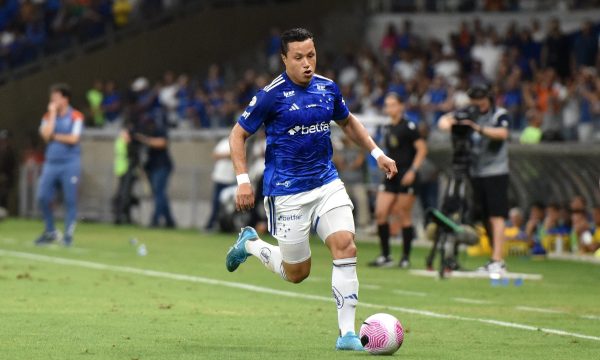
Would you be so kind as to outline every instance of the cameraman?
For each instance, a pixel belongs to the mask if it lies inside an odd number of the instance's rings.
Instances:
[[[507,140],[509,136],[509,117],[506,109],[494,105],[493,97],[489,88],[484,85],[475,85],[467,91],[473,111],[468,111],[470,118],[463,118],[457,119],[456,112],[448,113],[440,118],[438,126],[442,131],[451,131],[454,125],[466,125],[474,129],[470,136],[472,157],[469,172],[476,207],[480,208],[479,217],[484,223],[488,236],[492,239],[493,251],[491,260],[480,269],[493,274],[500,274],[506,271],[506,266],[503,259],[502,248],[503,250],[505,221],[508,215],[508,197],[509,173]]]

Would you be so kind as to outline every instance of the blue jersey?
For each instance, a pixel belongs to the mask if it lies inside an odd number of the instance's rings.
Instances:
[[[326,184],[338,178],[338,173],[331,160],[333,152],[330,135],[330,122],[344,120],[350,115],[338,87],[333,81],[315,74],[307,87],[302,87],[292,82],[285,72],[253,97],[249,105],[238,121],[239,125],[251,134],[255,132],[264,124],[267,144],[265,159],[264,186],[263,191],[266,196],[290,195],[308,191]]]
[[[48,143],[45,154],[45,160],[52,162],[64,162],[72,160],[78,160],[80,157],[81,150],[79,142],[73,145],[63,143],[58,141],[53,140]],[[82,113],[70,107],[69,107],[65,115],[61,116],[57,114],[55,123],[54,134],[69,134],[80,135],[82,131],[84,117]],[[48,115],[47,113],[42,120],[42,125],[45,125]]]

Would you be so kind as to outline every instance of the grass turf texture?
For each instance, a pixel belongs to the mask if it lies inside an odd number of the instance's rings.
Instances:
[[[266,294],[228,287],[56,264],[0,255],[0,359],[11,359],[338,359],[371,356],[365,353],[335,352],[334,346],[337,335],[337,315],[334,303]],[[543,281],[525,281],[524,286],[492,287],[488,280],[452,279],[443,281],[414,276],[397,268],[373,269],[365,266],[379,251],[375,244],[359,243],[360,300],[367,303],[423,310],[472,318],[492,319],[600,337],[600,267],[596,265],[556,261],[537,261],[515,258],[508,262],[511,271],[542,273]],[[40,221],[8,220],[0,223],[0,249],[174,273],[249,284],[303,294],[330,297],[331,262],[326,248],[316,239],[312,242],[313,266],[311,277],[300,285],[286,284],[251,257],[232,275],[225,270],[224,255],[237,236],[220,234],[200,234],[194,231],[166,231],[82,223],[77,229],[74,248],[56,246],[37,248],[31,244],[42,228]],[[404,345],[395,356],[412,359],[598,359],[600,341],[504,327],[473,321],[452,320],[396,311],[360,307],[357,312],[357,330],[361,320],[376,312],[388,312],[399,318],[407,332]],[[134,237],[147,245],[148,255],[141,258],[128,240]],[[415,249],[413,268],[422,268],[425,249]],[[518,310],[518,305],[562,312],[546,313]],[[465,259],[465,266],[474,268],[486,259]],[[465,304],[455,298],[472,299],[489,303]]]

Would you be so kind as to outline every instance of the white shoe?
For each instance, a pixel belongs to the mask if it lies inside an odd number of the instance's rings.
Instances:
[[[479,268],[478,269],[479,272],[487,272],[489,275],[491,279],[499,279],[503,277],[506,273],[507,269],[506,265],[504,261],[494,261],[492,260],[485,265]]]

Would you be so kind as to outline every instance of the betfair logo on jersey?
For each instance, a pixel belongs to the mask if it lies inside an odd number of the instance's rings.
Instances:
[[[293,136],[294,135],[299,134],[304,135],[317,133],[329,131],[330,127],[329,123],[323,122],[319,124],[310,125],[312,126],[297,125],[294,127],[288,130],[288,134]]]
[[[285,98],[291,97],[295,95],[295,91],[293,90],[291,91],[284,91],[283,94]]]
[[[300,214],[294,214],[290,215],[279,215],[277,219],[279,221],[297,221],[302,219],[302,215]]]

